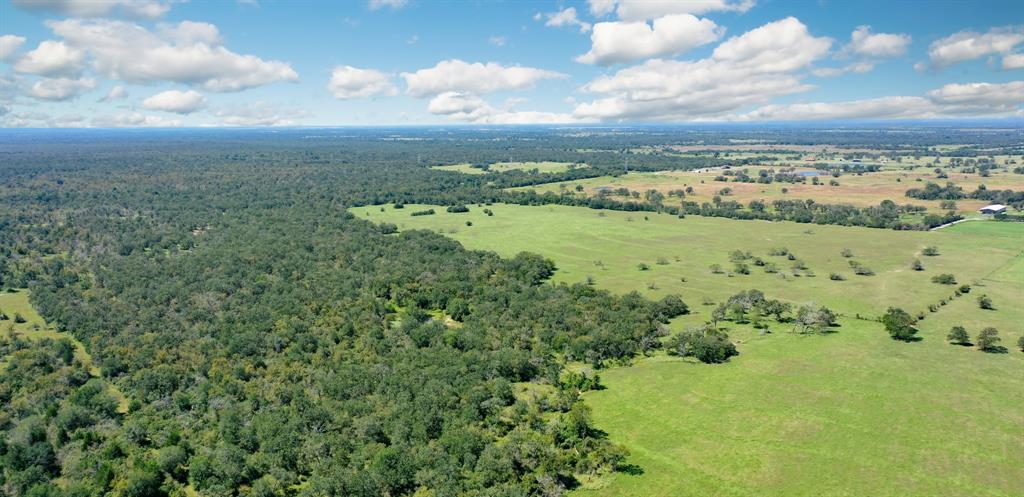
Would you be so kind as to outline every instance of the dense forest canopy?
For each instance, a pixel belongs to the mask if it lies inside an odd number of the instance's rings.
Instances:
[[[583,285],[554,285],[546,282],[557,268],[542,257],[525,253],[511,259],[469,250],[438,234],[418,231],[395,233],[349,215],[347,207],[398,202],[456,205],[515,200],[525,203],[552,203],[559,199],[508,194],[501,188],[643,170],[687,169],[719,164],[720,159],[628,152],[633,148],[747,139],[920,150],[936,144],[970,142],[993,148],[1020,142],[1020,131],[979,128],[969,131],[938,127],[879,130],[624,128],[454,128],[161,131],[10,131],[0,135],[0,289],[30,289],[32,305],[66,337],[31,341],[6,334],[0,339],[0,490],[10,496],[76,495],[314,495],[556,495],[576,485],[580,477],[618,468],[626,454],[593,427],[578,394],[598,382],[565,366],[574,363],[599,368],[661,347],[667,321],[687,309],[676,297],[653,303],[636,294],[614,295]],[[591,167],[541,175],[521,171],[468,175],[431,169],[434,165],[510,161],[579,161]],[[774,208],[808,221],[839,215],[838,223],[871,213],[892,218],[900,212],[895,204],[848,212],[807,204],[780,204]],[[733,206],[682,206],[683,213],[712,215]],[[548,387],[552,395],[534,396],[519,391],[524,383]],[[68,336],[82,343],[90,357],[88,365]]]

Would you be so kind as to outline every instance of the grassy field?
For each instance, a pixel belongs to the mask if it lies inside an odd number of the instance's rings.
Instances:
[[[490,165],[489,172],[505,172],[513,170],[521,170],[528,171],[536,169],[540,173],[552,173],[563,172],[573,167],[586,167],[586,165],[581,165],[565,162],[555,162],[546,161],[542,162],[499,162]],[[435,166],[433,169],[457,172],[468,174],[483,174],[486,172],[477,168],[473,168],[471,164],[454,164],[456,165]]]
[[[927,168],[910,171],[890,169],[858,176],[849,173],[836,178],[825,175],[819,177],[820,185],[813,185],[809,177],[807,184],[773,183],[769,184],[722,182],[713,179],[723,173],[721,169],[714,168],[709,170],[677,172],[631,173],[618,177],[606,176],[570,182],[554,183],[520,188],[546,192],[576,191],[576,185],[583,185],[583,195],[595,195],[600,187],[615,189],[622,187],[641,192],[653,189],[666,194],[672,190],[685,190],[689,185],[695,192],[687,195],[687,201],[708,202],[724,188],[731,188],[731,193],[721,198],[748,204],[751,200],[812,199],[821,203],[842,203],[860,206],[874,206],[887,199],[898,203],[926,206],[933,212],[944,212],[938,200],[932,201],[907,198],[904,193],[911,188],[921,188],[929,181],[943,185],[950,180],[970,192],[983,183],[990,189],[1024,189],[1024,175],[996,171],[989,177],[947,171],[948,179],[937,178],[935,173]],[[973,213],[988,202],[978,200],[964,199],[956,202],[961,212]],[[767,167],[751,166],[744,168],[750,176],[757,177],[758,171]],[[835,179],[839,186],[829,186],[829,181]],[[798,171],[811,172],[813,168],[798,168]],[[672,198],[665,202],[677,202]]]
[[[651,297],[677,292],[695,312],[671,324],[675,330],[704,321],[712,309],[701,302],[717,302],[738,291],[753,288],[794,303],[814,301],[843,313],[837,333],[824,336],[800,336],[777,324],[764,336],[745,325],[729,325],[741,354],[726,365],[708,366],[661,355],[601,372],[606,389],[586,394],[598,426],[631,451],[630,460],[643,474],[616,474],[588,484],[579,496],[794,495],[874,496],[891,495],[1023,495],[1024,486],[1024,355],[1015,349],[1016,338],[1024,332],[1024,225],[986,221],[968,222],[930,233],[735,220],[593,210],[573,207],[493,205],[493,218],[474,205],[469,213],[410,217],[411,205],[402,210],[377,206],[352,209],[359,218],[397,224],[400,228],[437,230],[473,249],[493,250],[507,256],[527,249],[552,258],[559,267],[554,281],[577,282],[591,276],[597,286],[619,293],[635,290]],[[853,315],[878,316],[891,304],[927,316],[919,325],[923,341],[907,344],[890,340],[879,323],[854,319]],[[997,326],[1010,353],[990,354],[944,343],[950,325],[964,324],[973,337],[984,326]],[[729,252],[738,248],[779,266],[780,274],[770,274],[751,264],[752,275],[710,274],[711,263],[730,269]],[[816,276],[793,276],[787,258],[767,255],[772,247],[788,247]],[[970,294],[953,299],[953,288],[929,281],[938,273],[953,273],[959,282],[973,285]],[[846,248],[876,275],[855,277],[841,251]],[[975,298],[983,292],[994,299],[996,311],[979,310]],[[932,244],[942,255],[927,258],[919,252]],[[926,268],[919,273],[908,269],[916,257]],[[830,281],[830,272],[843,273],[846,281]]]

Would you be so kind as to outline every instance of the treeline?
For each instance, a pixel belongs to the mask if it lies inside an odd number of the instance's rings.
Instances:
[[[957,200],[966,198],[983,200],[993,203],[997,203],[1012,206],[1019,210],[1024,209],[1024,191],[1004,190],[990,190],[984,185],[980,185],[975,191],[968,193],[961,187],[951,182],[947,182],[946,186],[941,186],[935,183],[929,182],[922,188],[913,188],[906,191],[906,196],[924,200]]]
[[[824,224],[905,230],[924,230],[961,219],[954,211],[944,215],[926,214],[917,222],[903,220],[905,215],[924,213],[924,207],[907,204],[898,205],[888,199],[876,206],[863,208],[844,204],[824,204],[809,200],[776,200],[769,203],[758,200],[752,201],[745,206],[739,202],[719,199],[715,202],[697,202],[682,200],[679,205],[666,205],[656,202],[647,202],[615,199],[605,195],[590,197],[579,196],[568,192],[563,193],[526,191],[522,192],[508,192],[499,199],[503,202],[525,205],[538,205],[555,204],[626,211],[662,212],[677,216],[694,215],[746,220],[789,221],[801,223]]]

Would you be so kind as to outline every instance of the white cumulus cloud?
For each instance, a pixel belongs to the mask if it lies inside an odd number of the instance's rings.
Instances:
[[[210,91],[224,92],[237,91],[281,81],[298,81],[298,75],[288,64],[278,61],[267,61],[253,55],[237,54],[224,47],[215,26],[205,23],[185,22],[160,26],[155,33],[139,25],[125,21],[68,19],[61,21],[50,21],[46,24],[69,45],[86,52],[92,57],[92,66],[99,73],[108,78],[137,83],[165,81],[198,85]]]
[[[397,89],[391,81],[391,76],[383,72],[372,69],[362,69],[349,66],[338,66],[332,71],[332,75],[327,85],[327,89],[338,99],[344,99],[365,98],[373,96],[392,96],[397,94]]]
[[[32,97],[40,100],[61,101],[72,99],[94,88],[96,84],[95,80],[91,78],[48,78],[37,81],[27,90],[27,94]]]
[[[651,57],[663,57],[677,55],[696,47],[717,41],[725,31],[709,19],[701,19],[689,14],[677,14],[656,18],[651,25],[644,21],[636,22],[604,22],[596,24],[591,35],[592,49],[587,53],[575,59],[580,63],[605,65],[628,62]]]
[[[863,25],[852,31],[850,43],[844,48],[845,52],[872,58],[884,58],[903,56],[912,40],[911,36],[906,34],[872,33],[870,26]]]
[[[1019,115],[1024,97],[1024,80],[1002,84],[984,83],[948,84],[928,92],[923,96],[893,96],[849,101],[793,104],[783,105],[768,105],[735,117],[736,120],[749,121],[847,120],[854,119],[924,119],[958,117],[995,117]]]
[[[399,9],[404,7],[408,4],[408,0],[369,0],[368,4],[369,10],[376,10],[387,7],[393,9]]]
[[[24,37],[13,35],[2,35],[0,38],[0,61],[5,62],[13,59],[19,48],[23,45],[26,40]]]
[[[170,2],[164,2],[152,0],[12,0],[13,5],[26,10],[49,12],[72,17],[107,17],[113,15],[124,15],[137,18],[154,19],[161,17],[170,9]]]
[[[545,26],[552,27],[566,27],[564,26],[577,27],[582,32],[590,31],[592,25],[578,18],[576,8],[570,7],[557,12],[542,14],[546,19]]]
[[[112,87],[108,93],[98,101],[105,102],[119,100],[126,98],[129,94],[127,90],[121,85],[117,85]]]
[[[142,103],[143,107],[147,109],[182,114],[189,114],[203,107],[206,103],[205,97],[201,94],[193,90],[183,92],[178,90],[169,90],[154,95],[145,99]]]
[[[1007,70],[1014,69],[1020,69],[1024,68],[1024,54],[1010,54],[1003,57],[1002,62],[1002,68]]]
[[[1024,42],[1024,28],[1018,26],[1014,27],[993,28],[984,34],[971,31],[962,31],[935,41],[929,46],[928,55],[930,63],[933,68],[940,69],[959,63],[995,54],[1009,54],[1017,44]]]
[[[44,76],[69,76],[78,73],[81,69],[85,55],[84,51],[60,41],[47,40],[40,43],[37,48],[28,52],[18,59],[14,66],[15,70],[19,72]]]
[[[715,11],[745,12],[755,5],[755,0],[740,0],[736,1],[724,0],[588,0],[589,8],[592,14],[599,16],[606,15],[614,12],[620,20],[631,21],[643,21],[674,14],[702,14]]]
[[[577,117],[607,120],[687,120],[717,116],[750,105],[765,104],[775,97],[809,90],[811,87],[802,83],[800,71],[827,54],[832,43],[830,38],[812,36],[799,20],[791,17],[764,25],[720,44],[709,58],[692,61],[653,59],[596,79],[584,86],[582,90],[601,95],[599,99],[577,105],[574,113]]]
[[[406,83],[408,94],[420,98],[437,95],[446,92],[460,92],[480,94],[504,90],[523,90],[533,87],[538,81],[546,79],[563,79],[567,76],[557,72],[530,67],[514,66],[504,66],[495,62],[481,63],[470,63],[455,59],[440,62],[433,67],[419,70],[411,73],[406,72],[401,74]]]

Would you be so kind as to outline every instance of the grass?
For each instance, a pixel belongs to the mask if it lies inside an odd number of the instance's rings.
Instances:
[[[500,162],[491,164],[489,172],[504,172],[514,170],[530,171],[535,169],[540,173],[554,173],[563,172],[574,167],[588,167],[585,165],[580,165],[567,162],[558,162],[544,161],[542,162]],[[457,172],[468,174],[485,174],[485,171],[477,168],[473,168],[470,163],[452,165],[436,166],[433,169]]]
[[[560,206],[496,205],[493,218],[474,205],[470,213],[409,217],[410,209],[370,207],[351,209],[360,218],[397,224],[402,230],[421,228],[439,231],[473,249],[493,250],[507,257],[525,249],[548,256],[557,263],[556,282],[579,282],[591,275],[597,286],[619,293],[635,290],[652,298],[679,293],[695,312],[671,324],[675,330],[705,321],[712,307],[700,304],[705,300],[717,302],[738,291],[752,288],[795,303],[815,301],[843,313],[837,334],[803,337],[776,323],[770,335],[762,335],[744,325],[730,325],[741,354],[726,365],[709,366],[660,355],[600,372],[606,389],[585,394],[597,426],[632,452],[628,462],[643,470],[588,480],[578,496],[929,495],[1024,495],[1024,374],[1024,356],[1014,346],[1024,324],[1024,224],[970,221],[935,232],[903,232],[863,228],[779,223],[594,210]],[[818,275],[814,277],[770,274],[751,264],[752,275],[711,275],[709,264],[731,268],[727,253],[738,248],[775,263],[787,274],[791,261],[767,255],[770,247],[787,246]],[[877,322],[854,319],[854,315],[877,316],[890,304],[927,315],[919,325],[923,341],[910,343],[893,342]],[[984,326],[998,327],[1009,354],[988,354],[944,342],[950,326],[965,325],[973,337]],[[971,293],[954,299],[951,287],[929,282],[932,275],[949,272],[972,287]],[[850,248],[856,260],[874,270],[876,276],[854,276],[841,250]],[[984,292],[994,300],[996,311],[979,310],[975,298]],[[940,256],[924,257],[919,252],[927,245],[939,246]],[[926,269],[918,273],[908,268],[913,259],[921,259]],[[844,273],[846,281],[830,281],[829,272]]]
[[[861,175],[845,174],[837,178],[826,175],[819,176],[820,185],[813,185],[810,177],[806,184],[773,183],[769,184],[723,182],[713,180],[724,171],[716,168],[702,171],[679,171],[630,173],[619,177],[606,176],[575,181],[519,188],[547,192],[575,191],[576,185],[583,185],[583,195],[595,195],[601,187],[616,189],[622,187],[641,192],[653,189],[666,194],[672,190],[685,190],[688,186],[693,188],[694,194],[688,194],[686,200],[698,202],[708,202],[724,188],[729,187],[733,192],[721,198],[748,204],[751,200],[812,199],[821,203],[836,203],[862,206],[874,206],[887,199],[899,203],[925,206],[932,212],[945,212],[940,206],[940,201],[919,200],[905,197],[906,189],[921,188],[929,181],[944,185],[950,180],[970,192],[983,183],[990,189],[1024,189],[1024,175],[995,171],[990,177],[947,171],[948,179],[939,179],[931,169],[921,168],[911,171],[893,168]],[[967,213],[976,213],[977,209],[989,203],[981,200],[964,199],[957,201],[958,210]],[[744,168],[751,177],[756,177],[759,171],[768,167],[751,166]],[[798,167],[797,171],[815,171],[809,167]],[[829,181],[835,179],[839,186],[829,186]],[[677,203],[674,198],[665,202]]]

